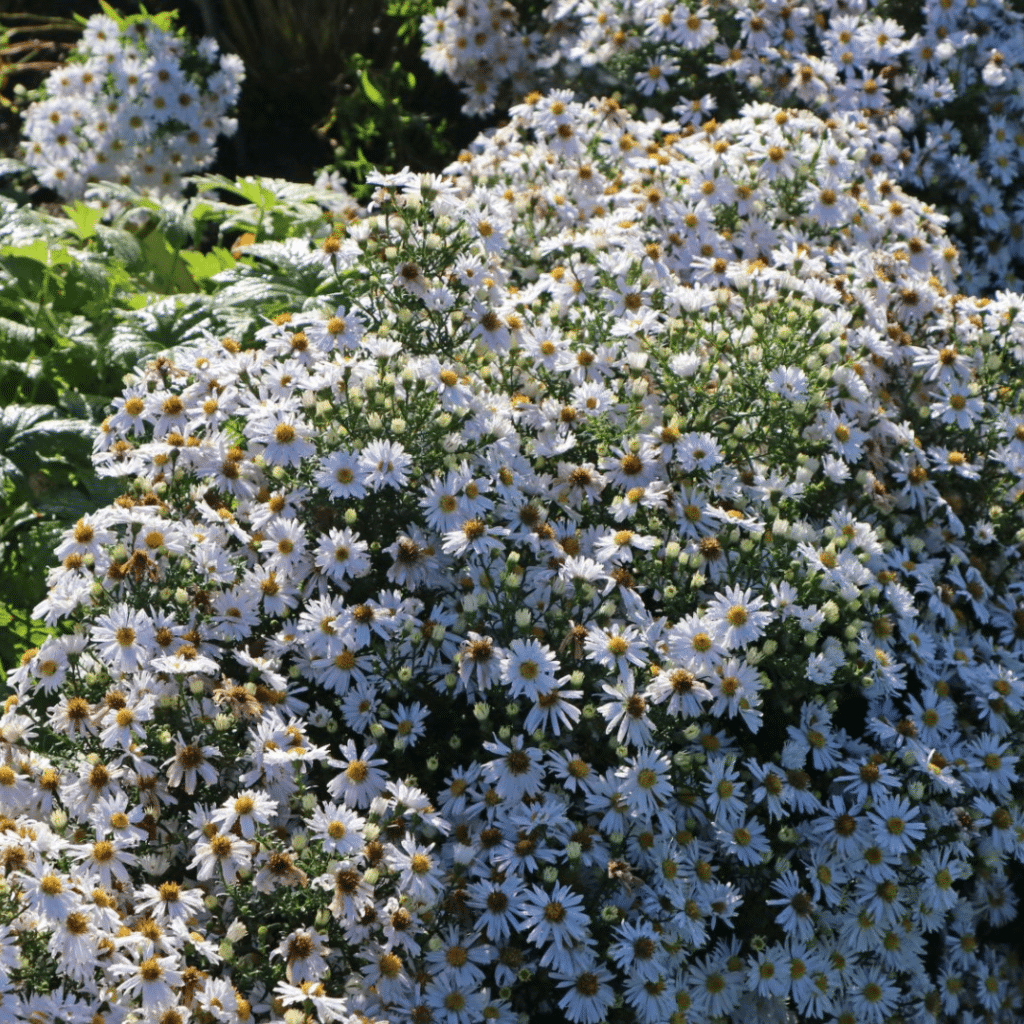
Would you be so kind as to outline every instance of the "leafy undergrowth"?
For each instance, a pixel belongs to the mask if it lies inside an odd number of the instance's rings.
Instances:
[[[0,202],[0,671],[39,638],[39,625],[31,623],[30,611],[46,593],[41,572],[60,533],[81,516],[112,500],[117,490],[97,478],[91,462],[92,438],[129,372],[141,359],[177,345],[209,315],[227,332],[244,332],[265,309],[306,298],[317,286],[316,279],[258,273],[259,260],[246,254],[248,244],[328,232],[332,216],[342,217],[349,204],[344,194],[280,181],[229,179],[213,175],[195,179],[196,195],[188,200],[157,200],[111,184],[103,192],[110,217],[99,206],[76,202],[53,215],[4,197]],[[222,270],[237,267],[250,275],[232,288],[219,287],[212,279]],[[14,160],[4,162],[0,170],[16,174],[23,166]]]

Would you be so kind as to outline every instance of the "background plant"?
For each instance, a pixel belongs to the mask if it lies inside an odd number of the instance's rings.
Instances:
[[[361,185],[373,167],[387,171],[410,165],[419,170],[441,170],[477,130],[459,114],[457,93],[450,83],[425,67],[419,57],[418,22],[429,8],[425,0],[393,0],[389,3],[317,3],[263,0],[255,4],[224,0],[212,12],[225,43],[241,55],[251,78],[242,114],[253,142],[276,130],[274,122],[303,110],[306,125],[323,140],[322,159],[351,180],[351,188],[364,200],[369,193]],[[297,136],[293,141],[303,153],[308,149]]]
[[[173,14],[121,16],[110,6],[102,3],[104,13],[87,20],[81,39],[66,64],[43,82],[42,97],[25,112],[25,159],[40,182],[67,198],[82,198],[90,181],[115,180],[148,191],[176,193],[182,176],[206,166],[213,161],[218,134],[230,134],[236,125],[227,115],[237,99],[243,68],[236,56],[220,56],[215,40],[208,38],[191,48],[184,34],[172,32]]]

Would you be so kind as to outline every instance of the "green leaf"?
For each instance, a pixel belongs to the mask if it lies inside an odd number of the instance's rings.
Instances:
[[[233,181],[221,175],[205,175],[189,179],[196,184],[197,189],[201,192],[216,188],[229,192],[246,200],[262,210],[271,210],[279,201],[274,192],[264,187],[258,178],[244,178]]]
[[[27,259],[47,267],[54,267],[66,264],[72,264],[77,262],[64,247],[57,247],[51,248],[44,239],[38,238],[31,243],[21,246],[0,246],[0,256]]]
[[[196,282],[205,280],[224,270],[235,266],[236,262],[230,251],[222,247],[214,247],[212,251],[208,254],[191,251],[181,251],[180,256],[187,264],[192,276]]]
[[[102,210],[93,208],[80,201],[76,201],[73,205],[66,205],[62,208],[74,225],[74,232],[80,240],[84,241],[96,235],[96,225],[102,218],[103,214]]]
[[[116,9],[111,6],[106,0],[99,0],[99,4],[103,12],[109,17],[116,21],[120,29],[124,27],[125,20]]]
[[[301,287],[297,287],[294,279],[281,277],[272,278],[255,276],[231,284],[215,294],[214,298],[218,306],[244,305],[251,304],[257,306],[282,300],[294,302],[306,298],[306,293]]]
[[[155,229],[146,233],[141,240],[142,255],[145,265],[152,272],[154,289],[166,294],[196,291],[196,283],[189,272],[188,266],[181,257],[181,253],[170,245],[162,231]]]
[[[12,534],[20,527],[26,523],[40,518],[41,514],[29,503],[25,502],[15,508],[0,521],[0,541],[4,540]]]
[[[60,416],[60,409],[49,405],[19,405],[15,404],[0,408],[0,473],[8,473],[15,478],[35,472],[47,457],[60,457],[91,448],[91,437],[95,429],[91,421]]]
[[[4,317],[0,317],[0,341],[6,344],[18,344],[22,346],[30,346],[34,341],[36,334],[35,328]]]
[[[142,257],[142,249],[136,237],[129,232],[99,224],[96,229],[99,239],[108,250],[113,258],[121,261],[127,266],[132,266],[140,261]]]
[[[382,93],[371,83],[366,70],[361,71],[361,82],[364,93],[371,103],[382,109],[386,106],[386,100]]]

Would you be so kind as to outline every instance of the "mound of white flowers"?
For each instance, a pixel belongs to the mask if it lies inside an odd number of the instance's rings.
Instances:
[[[1024,420],[1019,383],[1024,346],[1021,296],[976,301],[948,290],[957,262],[938,217],[872,168],[867,127],[764,106],[681,132],[554,94],[531,97],[445,176],[383,178],[371,208],[317,241],[259,244],[217,283],[235,289],[269,271],[320,272],[320,296],[237,339],[201,330],[190,344],[138,370],[97,441],[97,467],[126,479],[123,498],[79,522],[57,549],[49,597],[37,611],[57,633],[11,673],[0,774],[0,965],[5,1019],[139,1021],[613,1022],[816,1021],[1024,1020],[1020,965],[995,932],[1017,914],[1013,879],[1024,851],[1021,718],[1024,707]]]

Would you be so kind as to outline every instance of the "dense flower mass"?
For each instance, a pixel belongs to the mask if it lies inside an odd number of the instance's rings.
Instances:
[[[542,81],[574,89],[583,95],[617,95],[637,111],[650,104],[688,124],[721,107],[727,117],[744,98],[809,108],[824,116],[841,111],[856,112],[876,125],[875,159],[905,187],[942,205],[953,218],[952,234],[965,251],[960,286],[970,292],[1019,286],[1024,274],[1024,198],[1021,159],[1024,147],[1024,11],[1005,0],[902,0],[894,2],[763,3],[759,0],[710,0],[706,3],[664,0],[552,0],[537,23],[510,30],[517,12],[506,0],[451,0],[423,20],[424,59],[464,87],[467,112],[484,113]]]
[[[125,482],[125,494],[63,537],[39,614],[57,633],[16,668],[2,719],[0,994],[17,1019],[446,1022],[559,1018],[574,1022],[1024,1020],[1020,965],[992,933],[1017,915],[1012,875],[1024,856],[1021,718],[1024,707],[1024,421],[1019,384],[1024,347],[1021,297],[967,298],[952,291],[958,263],[940,217],[876,168],[871,124],[752,104],[737,119],[686,128],[630,118],[615,103],[533,94],[444,176],[382,176],[371,205],[318,242],[261,243],[217,284],[237,288],[269,267],[319,275],[319,295],[236,338],[199,325],[189,345],[139,368],[97,440],[96,466]]]
[[[218,135],[232,135],[238,125],[228,114],[237,101],[244,72],[240,59],[232,54],[221,55],[216,41],[207,37],[194,46],[181,34],[172,31],[167,16],[155,18],[141,15],[118,20],[108,13],[91,16],[68,63],[51,72],[43,86],[44,98],[27,108],[23,133],[25,159],[40,182],[66,198],[82,198],[90,181],[111,181],[156,194],[178,194],[182,177],[208,166],[214,159]]]

